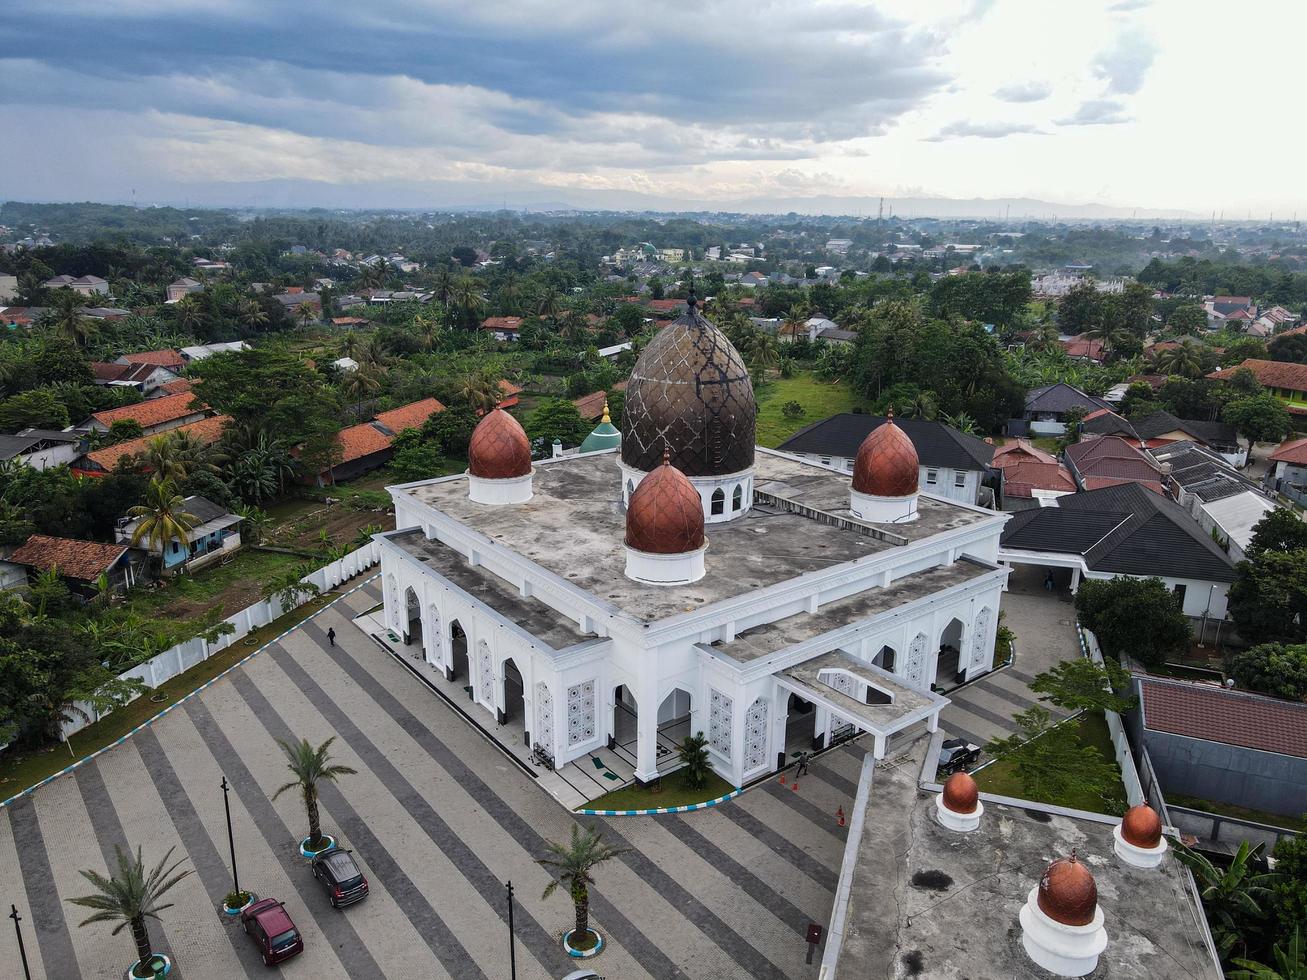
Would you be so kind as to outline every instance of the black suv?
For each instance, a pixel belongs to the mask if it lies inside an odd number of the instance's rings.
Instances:
[[[369,888],[368,883],[352,856],[352,852],[338,847],[333,847],[315,857],[312,863],[312,872],[325,888],[333,907],[340,908],[361,901],[368,896]]]
[[[959,771],[964,771],[978,760],[981,752],[980,747],[957,738],[943,741],[938,757],[937,774],[947,776]]]

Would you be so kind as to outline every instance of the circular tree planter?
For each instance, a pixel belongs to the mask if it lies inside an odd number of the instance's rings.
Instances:
[[[231,907],[226,902],[233,896],[229,895],[224,899],[221,908],[223,913],[228,916],[235,917],[248,908],[258,899],[257,895],[251,891],[243,891],[247,898],[243,905],[236,907]]]
[[[563,947],[570,957],[583,959],[595,956],[603,949],[604,943],[603,937],[593,927],[588,931],[595,941],[593,946],[587,949],[578,949],[573,947],[569,941],[576,931],[571,929],[564,934],[562,940]]]
[[[300,841],[299,847],[301,855],[311,860],[318,855],[336,846],[336,839],[329,835],[323,835],[324,844],[320,847],[315,849],[310,849],[308,846],[310,840],[309,836],[304,838]]]
[[[153,972],[142,974],[138,973],[137,969],[141,964],[140,960],[133,963],[126,972],[124,980],[142,980],[142,978],[154,978],[158,976],[168,976],[172,970],[172,964],[170,958],[160,953],[153,953],[149,965],[154,968]],[[162,967],[162,973],[157,968],[160,963]]]

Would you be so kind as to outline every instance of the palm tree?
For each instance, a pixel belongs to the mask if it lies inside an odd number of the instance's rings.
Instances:
[[[560,884],[566,886],[573,901],[575,912],[575,928],[571,935],[573,948],[584,948],[585,938],[591,934],[588,922],[589,899],[588,886],[594,883],[591,873],[597,865],[625,853],[625,849],[615,848],[602,841],[600,834],[592,828],[582,829],[578,824],[572,824],[570,843],[566,845],[551,841],[545,841],[550,856],[539,859],[540,864],[553,870],[556,876],[543,892],[542,899],[548,899]]]
[[[940,421],[946,425],[964,434],[971,435],[976,435],[976,420],[965,412],[960,412],[954,416],[944,412],[940,417]]]
[[[254,505],[248,504],[240,504],[235,507],[235,512],[242,518],[241,529],[242,539],[249,544],[254,545],[261,543],[272,523],[272,518],[266,511]]]
[[[357,414],[361,419],[363,412],[363,404],[366,399],[380,389],[382,378],[381,370],[372,364],[366,364],[353,371],[348,373],[343,382],[343,387],[346,392],[355,398],[357,405]]]
[[[536,309],[537,315],[549,321],[552,326],[557,327],[557,321],[563,310],[562,296],[555,288],[549,287],[541,295],[538,300]]]
[[[239,303],[237,309],[237,319],[244,326],[252,330],[261,329],[268,321],[268,315],[255,299],[246,299]]]
[[[1265,850],[1263,843],[1251,847],[1247,841],[1242,842],[1226,869],[1218,868],[1204,855],[1177,841],[1175,847],[1177,858],[1189,868],[1195,877],[1204,909],[1221,959],[1226,960],[1237,945],[1247,946],[1245,931],[1250,925],[1264,921],[1273,898],[1272,888],[1284,877],[1274,873],[1256,873],[1250,864]]]
[[[358,334],[354,330],[350,330],[341,336],[340,348],[342,356],[348,357],[356,359],[361,349],[362,342]]]
[[[53,292],[50,304],[53,318],[51,322],[56,333],[78,346],[84,346],[91,335],[95,332],[94,323],[82,313],[85,306],[84,297],[67,287],[63,287]]]
[[[516,273],[508,270],[501,279],[496,294],[497,304],[505,314],[512,315],[518,310],[523,294],[520,280]]]
[[[455,395],[476,411],[483,413],[492,410],[502,397],[502,392],[497,382],[484,373],[474,373],[461,376],[455,383]]]
[[[587,335],[588,328],[588,321],[585,314],[581,310],[571,309],[562,314],[558,324],[559,335],[570,342],[577,342]]]
[[[146,491],[145,503],[128,509],[128,516],[140,518],[131,538],[131,545],[136,548],[144,540],[150,549],[158,547],[162,563],[163,552],[171,541],[178,540],[184,548],[190,544],[189,532],[196,524],[195,518],[186,512],[184,499],[176,493],[172,480],[155,477],[151,479]]]
[[[385,259],[379,257],[375,263],[361,265],[359,272],[359,279],[362,287],[375,288],[382,286],[390,277],[390,268]]]
[[[780,356],[775,337],[769,334],[760,332],[755,338],[752,351],[752,358],[756,367],[760,368],[765,376],[767,369],[776,365],[779,361]]]
[[[430,350],[434,348],[442,328],[437,316],[423,312],[414,317],[413,326],[415,331],[421,339],[425,349]]]
[[[145,448],[138,456],[140,464],[161,480],[185,480],[188,474],[184,463],[177,457],[172,433],[165,433],[146,439]]]
[[[678,746],[678,757],[684,768],[686,783],[693,789],[702,788],[706,783],[710,765],[706,737],[700,732],[693,735],[687,735]]]
[[[178,326],[184,333],[193,334],[203,321],[203,313],[198,302],[193,295],[189,294],[179,299],[173,306],[174,319]]]
[[[1202,373],[1202,346],[1193,342],[1182,342],[1178,346],[1161,351],[1157,356],[1155,362],[1159,372],[1169,375],[1176,375],[1191,379],[1198,378]]]
[[[160,912],[171,907],[173,903],[160,904],[160,899],[177,884],[193,873],[193,869],[178,871],[185,858],[167,867],[175,848],[170,848],[159,863],[147,874],[143,864],[141,850],[138,846],[134,860],[115,845],[117,873],[108,878],[94,871],[83,870],[79,872],[96,889],[97,893],[67,900],[72,904],[95,910],[93,915],[79,923],[79,927],[101,922],[119,922],[111,934],[116,935],[125,928],[130,928],[136,947],[138,962],[132,976],[153,977],[158,972],[151,968],[155,958],[146,921],[149,917],[158,920]]]
[[[299,600],[319,594],[321,590],[312,581],[303,581],[303,573],[297,569],[288,569],[269,578],[262,583],[262,597],[269,602],[276,600],[280,602],[283,611],[289,610],[299,605]],[[324,528],[323,533],[328,534]]]
[[[278,743],[287,757],[287,766],[296,778],[282,786],[273,794],[273,801],[287,791],[298,789],[302,795],[310,831],[304,845],[310,850],[318,850],[325,842],[321,834],[317,801],[319,781],[335,782],[340,776],[353,774],[357,771],[347,766],[331,764],[329,749],[336,736],[332,736],[315,748],[305,738],[293,744],[277,739]]]
[[[308,302],[304,302],[299,304],[296,310],[296,317],[300,322],[301,326],[306,328],[318,319],[318,314],[313,304]]]
[[[448,266],[442,265],[435,270],[432,279],[432,287],[438,301],[443,305],[447,305],[454,290],[456,279],[455,274]]]
[[[466,324],[473,328],[480,322],[481,316],[486,307],[486,298],[475,279],[470,276],[463,276],[455,283],[452,294],[453,303],[459,310],[463,317]]]

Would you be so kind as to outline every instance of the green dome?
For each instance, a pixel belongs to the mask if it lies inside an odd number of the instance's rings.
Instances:
[[[581,443],[580,452],[585,453],[618,448],[621,442],[621,434],[617,428],[612,425],[605,413],[605,418]]]

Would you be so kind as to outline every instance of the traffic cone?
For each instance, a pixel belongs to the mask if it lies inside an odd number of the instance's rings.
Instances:
[[[786,785],[786,778],[783,772],[779,776],[779,783],[782,785]]]
[[[799,787],[799,783],[797,779],[791,784],[791,789],[794,791],[798,791]]]
[[[846,822],[845,816],[841,805],[837,809],[836,818],[837,816],[837,825],[840,827],[844,827]]]

